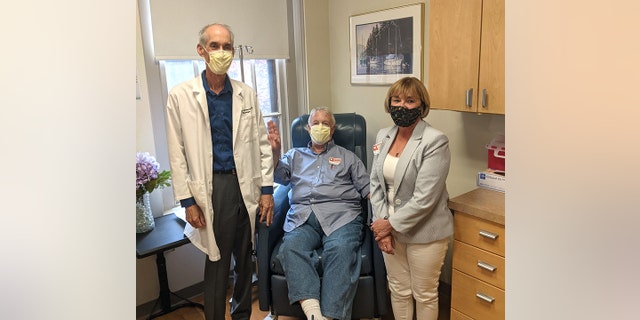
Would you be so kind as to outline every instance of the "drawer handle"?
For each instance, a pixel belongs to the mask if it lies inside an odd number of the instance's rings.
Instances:
[[[486,270],[491,271],[489,272],[494,272],[496,269],[496,267],[489,264],[480,260],[478,260],[477,265],[479,267]]]
[[[482,108],[486,108],[487,102],[487,91],[488,90],[484,89],[482,91]]]
[[[498,237],[498,235],[484,230],[480,230],[479,233],[481,236],[492,239],[492,240],[496,240]]]
[[[466,97],[465,98],[465,106],[470,107],[472,106],[473,94],[473,88],[469,88],[465,93]]]
[[[494,303],[492,302],[496,299],[492,297],[487,295],[480,292],[477,292],[476,295],[476,297],[489,303]]]

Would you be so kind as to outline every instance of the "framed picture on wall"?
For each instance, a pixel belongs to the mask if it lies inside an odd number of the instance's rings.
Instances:
[[[350,16],[350,44],[351,84],[378,85],[390,84],[403,77],[412,76],[422,80],[424,7],[423,3],[409,5]]]

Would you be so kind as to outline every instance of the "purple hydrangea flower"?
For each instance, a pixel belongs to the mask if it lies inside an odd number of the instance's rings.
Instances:
[[[170,171],[165,170],[160,173],[160,166],[156,159],[147,152],[137,152],[136,157],[136,194],[137,200],[142,198],[143,194],[152,192],[156,189],[166,188],[165,187],[170,187],[171,175]]]
[[[144,184],[154,179],[158,178],[159,164],[154,157],[147,152],[138,152],[136,156],[136,188],[140,188],[144,186]]]

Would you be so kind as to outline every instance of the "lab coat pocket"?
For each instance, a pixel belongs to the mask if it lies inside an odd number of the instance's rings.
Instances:
[[[254,143],[258,136],[258,131],[256,119],[252,109],[250,108],[248,109],[243,109],[240,117],[240,121],[238,127],[233,129],[238,131],[237,132],[239,140],[246,143]]]

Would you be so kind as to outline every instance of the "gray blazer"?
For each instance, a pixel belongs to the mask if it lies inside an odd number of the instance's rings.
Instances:
[[[382,129],[378,132],[376,143],[373,147],[373,162],[370,180],[370,200],[372,207],[374,220],[382,218],[388,214],[388,205],[394,205],[394,214],[388,218],[395,231],[395,235],[399,241],[407,243],[427,243],[450,237],[453,232],[453,218],[448,205],[449,196],[445,185],[450,165],[450,151],[448,145],[448,138],[440,131],[432,127],[422,119],[415,129],[398,161],[394,177],[394,184],[395,196],[391,204],[387,204],[387,191],[383,175],[383,164],[390,147],[398,132],[397,126]]]

